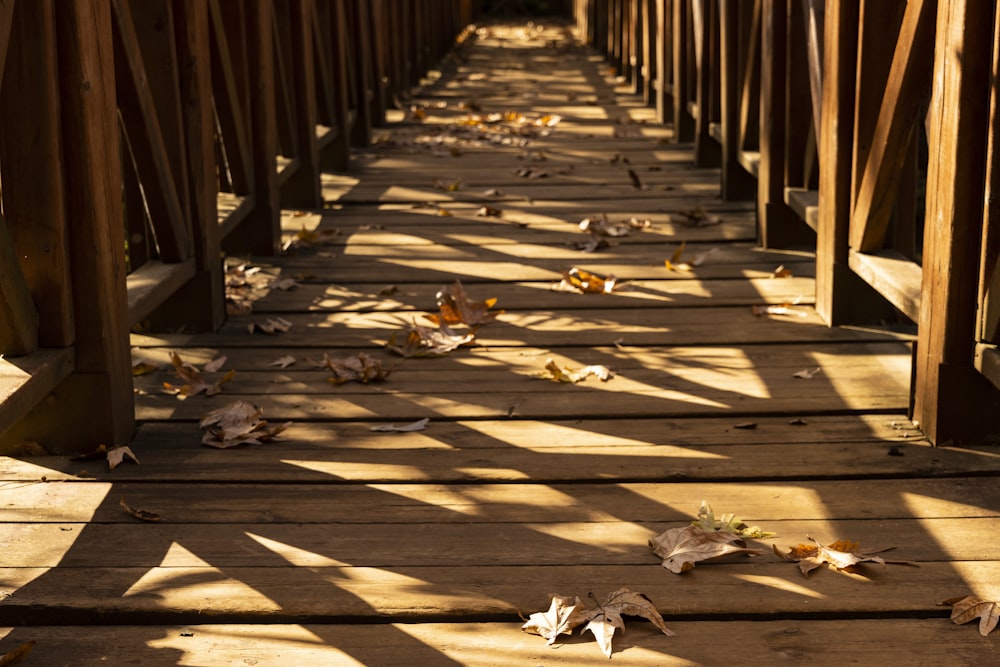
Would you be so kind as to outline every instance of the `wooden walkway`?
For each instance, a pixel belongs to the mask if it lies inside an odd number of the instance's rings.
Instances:
[[[496,26],[473,37],[370,149],[357,154],[352,176],[326,176],[327,210],[286,213],[290,252],[278,259],[249,259],[249,265],[299,285],[278,284],[216,334],[135,335],[134,358],[162,369],[136,378],[139,433],[130,446],[140,461],[108,472],[103,461],[71,461],[54,456],[0,458],[0,655],[31,639],[38,643],[23,665],[586,665],[607,663],[590,634],[565,637],[557,650],[520,630],[522,616],[548,608],[550,594],[603,597],[622,586],[648,595],[677,636],[668,638],[637,618],[615,637],[613,660],[619,664],[994,664],[1000,637],[950,623],[942,599],[970,594],[1000,600],[1000,484],[996,448],[932,448],[906,419],[911,338],[905,329],[827,329],[812,310],[812,255],[756,250],[753,204],[719,201],[717,172],[690,168],[690,146],[674,145],[639,99],[614,89],[614,75],[561,28]],[[694,519],[703,500],[776,534],[760,557],[728,556],[679,575],[666,571],[646,545],[649,538]],[[436,358],[400,358],[383,349],[386,341],[436,309],[435,293],[458,278],[473,300],[497,298],[498,319],[479,328],[476,345]],[[806,542],[808,536],[898,549],[890,554],[920,567],[868,565],[855,575],[822,569],[807,577],[769,551]],[[254,402],[271,423],[293,422],[274,442],[223,450],[200,446],[199,419],[237,398]],[[171,351],[198,366],[224,355],[235,374],[218,395],[180,399],[165,392]],[[330,371],[310,363],[363,352],[393,369],[386,382],[332,384]],[[615,276],[625,285],[613,294],[575,294],[551,289],[572,266]],[[573,247],[589,239],[578,223],[605,215],[610,222],[650,221],[593,253]],[[564,366],[606,365],[616,376],[567,385],[536,378],[549,358]],[[430,418],[425,430],[397,434],[371,428]],[[247,329],[278,317],[292,326],[272,336]],[[121,501],[160,516],[160,522],[139,522],[120,508]],[[677,271],[664,264],[674,256],[700,265]]]

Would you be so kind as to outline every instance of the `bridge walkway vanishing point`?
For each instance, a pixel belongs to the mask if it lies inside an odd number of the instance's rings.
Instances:
[[[813,310],[812,253],[755,249],[754,205],[720,201],[717,170],[692,168],[689,146],[672,144],[641,99],[615,89],[615,74],[560,26],[495,25],[473,33],[369,148],[354,154],[352,177],[324,175],[326,209],[283,214],[288,250],[280,259],[228,258],[232,307],[253,310],[232,316],[217,334],[135,334],[133,359],[158,369],[136,378],[139,431],[130,448],[138,459],[108,471],[105,463],[50,456],[0,458],[0,655],[34,639],[24,665],[144,664],[584,665],[608,663],[589,632],[560,637],[555,648],[520,629],[524,617],[549,607],[550,594],[576,596],[589,608],[622,587],[647,595],[676,636],[668,637],[637,616],[614,636],[612,660],[628,665],[749,664],[762,661],[821,664],[993,664],[1000,638],[951,623],[942,600],[967,595],[999,601],[1000,460],[994,448],[933,448],[906,419],[912,334],[903,328],[827,328]],[[647,540],[696,519],[702,501],[778,535],[749,542],[762,553],[706,560],[679,576],[662,567]],[[496,319],[474,330],[475,342],[437,357],[400,357],[384,347],[438,310],[436,294],[459,281],[473,302],[495,299]],[[239,398],[259,406],[270,425],[292,424],[272,441],[226,449],[204,447],[199,419]],[[777,556],[813,537],[822,544],[848,539],[914,565],[864,563],[853,574],[822,567],[808,575]],[[163,384],[180,385],[169,361],[173,353],[197,367],[225,356],[221,370],[205,373],[210,385],[235,371],[217,394],[178,399]],[[384,381],[334,383],[325,362],[364,353],[392,372]],[[572,267],[618,279],[612,293],[582,294],[552,289]],[[540,377],[550,359],[560,367],[606,366],[614,377],[562,383]],[[583,219],[613,228],[609,238],[580,231]],[[380,431],[424,419],[424,430]],[[122,503],[161,519],[141,522]]]

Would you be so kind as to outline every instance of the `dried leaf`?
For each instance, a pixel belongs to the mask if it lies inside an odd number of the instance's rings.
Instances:
[[[627,171],[633,187],[638,190],[643,190],[643,185],[638,175],[633,169],[629,168]]]
[[[225,364],[228,359],[227,356],[221,356],[207,363],[203,367],[203,371],[212,373],[220,371]]]
[[[690,267],[681,263],[682,256],[686,247],[686,241],[682,241],[680,245],[673,253],[669,259],[665,260],[665,266],[668,270],[675,271],[685,271],[690,270]]]
[[[267,365],[270,367],[278,367],[282,369],[286,368],[291,365],[293,365],[296,361],[295,357],[291,355],[284,355],[274,360]]]
[[[808,317],[808,312],[802,309],[796,309],[792,303],[783,303],[781,304],[759,305],[752,306],[752,311],[755,316],[761,316],[766,314],[771,315],[784,315],[800,317]]]
[[[456,333],[447,326],[434,328],[418,325],[414,323],[401,344],[397,342],[397,333],[392,335],[386,345],[389,350],[405,358],[418,357],[430,357],[441,356],[473,341],[476,336],[472,333]]]
[[[133,364],[131,372],[133,377],[137,377],[153,373],[159,371],[161,367],[144,361]]]
[[[951,598],[939,604],[952,606],[951,620],[956,624],[965,624],[978,618],[980,620],[979,627],[979,632],[982,636],[986,636],[995,629],[1000,621],[1000,603],[980,599],[973,596]]]
[[[460,190],[462,186],[462,182],[460,178],[453,181],[446,181],[435,178],[432,182],[432,186],[436,189],[446,192],[455,192]]]
[[[324,361],[327,368],[332,372],[333,376],[327,380],[338,385],[353,381],[364,383],[385,381],[391,372],[384,369],[380,360],[374,358],[362,351],[353,356],[334,360],[324,353]]]
[[[37,643],[34,639],[21,644],[10,651],[0,656],[0,667],[7,667],[16,664],[29,655]]]
[[[202,444],[221,449],[234,447],[241,444],[256,444],[272,439],[290,426],[291,422],[268,428],[268,422],[262,419],[262,410],[254,404],[244,400],[236,400],[205,415],[200,422],[199,427],[207,430],[202,439]]]
[[[699,206],[691,210],[681,211],[680,213],[685,219],[682,223],[689,226],[700,227],[718,224],[722,221],[718,216],[712,215],[705,211],[702,207]]]
[[[736,429],[747,430],[752,430],[757,428],[757,423],[753,422],[743,422],[732,425]]]
[[[795,372],[792,376],[799,379],[811,379],[817,374],[822,371],[820,367],[817,367],[813,369],[805,369]]]
[[[586,218],[579,223],[579,227],[581,231],[588,232],[593,235],[605,237],[615,237],[613,238],[628,236],[633,227],[627,223],[611,223],[606,214],[602,214],[600,218]]]
[[[220,380],[213,382],[208,381],[196,367],[183,361],[176,352],[171,352],[171,360],[175,373],[185,384],[178,387],[164,381],[163,386],[169,391],[176,394],[181,400],[203,393],[207,396],[218,394],[221,390],[222,385],[232,380],[235,374],[235,370],[231,370]],[[224,356],[221,363],[225,362]]]
[[[299,286],[299,282],[295,279],[291,277],[283,277],[271,281],[268,285],[269,288],[284,291],[290,290]]]
[[[612,639],[616,630],[624,630],[623,615],[644,617],[667,636],[675,636],[675,633],[668,629],[663,619],[651,601],[645,595],[623,588],[609,595],[605,602],[592,609],[578,611],[573,617],[588,622],[583,631],[591,631],[605,656],[610,658],[612,654]]]
[[[378,295],[387,297],[396,295],[400,291],[398,287],[394,285],[392,285],[384,288],[378,292]]]
[[[660,535],[649,540],[649,545],[655,554],[663,559],[662,564],[666,569],[678,574],[692,569],[696,562],[735,553],[758,554],[765,553],[761,550],[747,547],[745,542],[738,536],[728,532],[706,531],[693,524],[677,528],[669,529]]]
[[[577,383],[582,381],[593,375],[603,382],[605,382],[614,377],[613,371],[602,365],[590,365],[575,371],[569,368],[560,367],[554,360],[548,359],[545,367],[545,371],[539,373],[538,376],[544,378],[566,383]]]
[[[293,323],[283,318],[277,317],[267,318],[263,323],[259,322],[254,322],[249,325],[249,329],[251,334],[256,330],[269,335],[274,335],[278,333],[286,333],[293,325]]]
[[[107,458],[108,450],[106,444],[101,444],[93,451],[76,455],[70,458],[70,460],[75,462],[99,460]]]
[[[563,274],[562,281],[554,289],[565,291],[572,291],[580,293],[611,293],[620,287],[614,275],[603,277],[580,268],[574,267]]]
[[[497,208],[486,205],[484,205],[474,214],[478,217],[502,217],[503,213],[502,210]]]
[[[787,554],[781,553],[776,546],[773,547],[774,553],[785,560],[799,563],[800,570],[806,575],[825,564],[842,571],[854,571],[856,565],[866,562],[871,562],[883,565],[888,564],[895,564],[916,565],[909,561],[889,561],[874,555],[894,549],[896,547],[874,548],[862,549],[858,543],[847,540],[840,540],[825,546],[812,538],[807,536],[815,545],[800,544],[791,548]]]
[[[139,465],[137,457],[128,446],[120,446],[107,450],[107,459],[109,470],[113,470],[126,461],[130,460]]]
[[[504,310],[490,311],[497,302],[495,297],[479,302],[470,301],[461,282],[457,279],[453,285],[443,287],[436,294],[439,312],[437,315],[430,315],[426,318],[439,325],[463,324],[476,328],[482,325],[495,321],[498,315],[502,314]]]
[[[140,520],[150,522],[159,522],[161,519],[160,515],[145,510],[132,508],[127,504],[124,495],[120,501],[120,505],[125,512]]]
[[[522,630],[539,635],[548,640],[549,645],[553,644],[559,634],[571,634],[572,630],[585,620],[576,615],[574,610],[581,605],[580,599],[552,594],[549,611],[543,612],[536,612],[530,615],[527,621],[521,626]]]
[[[369,431],[382,432],[411,432],[424,430],[429,422],[429,418],[424,418],[408,424],[398,426],[394,424],[379,424],[370,427]]]
[[[775,268],[771,275],[772,278],[781,278],[792,277],[793,275],[792,270],[786,269],[784,265],[780,265],[776,268]]]
[[[731,513],[723,514],[717,520],[711,507],[706,501],[702,501],[698,514],[698,519],[691,524],[707,531],[718,531],[730,533],[742,538],[757,539],[766,539],[776,536],[776,533],[765,531],[757,526],[749,526]]]

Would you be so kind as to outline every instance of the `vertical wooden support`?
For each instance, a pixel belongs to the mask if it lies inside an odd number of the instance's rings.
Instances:
[[[742,78],[740,74],[738,54],[739,48],[739,0],[717,0],[720,31],[720,56],[721,82],[720,109],[722,136],[721,158],[722,198],[728,200],[752,199],[756,191],[756,180],[740,165],[741,140],[739,91]]]
[[[7,356],[22,356],[38,349],[38,316],[29,291],[28,284],[23,275],[14,245],[3,216],[0,214],[0,354]]]
[[[984,195],[985,206],[983,223],[982,256],[980,272],[979,302],[981,306],[976,340],[991,346],[1000,343],[1000,206],[996,199],[1000,194],[1000,12],[997,12],[994,23],[994,40],[993,69],[991,79],[990,124],[987,149],[987,177]]]
[[[295,99],[295,114],[294,133],[295,157],[298,163],[296,172],[284,186],[281,193],[282,206],[293,208],[321,208],[319,153],[316,137],[317,114],[316,83],[313,24],[315,12],[314,0],[291,0],[290,5],[291,59],[292,80]]]
[[[18,167],[5,170],[3,180],[5,218],[13,244],[38,314],[37,343],[44,347],[66,347],[74,342],[74,328],[62,158],[61,135],[59,131],[59,100],[55,18],[52,0],[38,0],[34,2],[18,2],[14,8],[11,33],[0,93],[0,133],[0,162]],[[33,345],[29,343],[20,349],[30,349]]]
[[[134,416],[125,279],[124,223],[122,214],[121,171],[116,104],[110,4],[101,0],[73,0],[60,3],[56,16],[63,138],[62,158],[66,176],[64,184],[69,221],[70,260],[76,329],[76,372],[29,417],[37,427],[37,438],[58,448],[91,449],[99,442],[115,444],[127,441],[134,430]]]
[[[253,155],[253,208],[246,222],[227,241],[233,250],[242,249],[258,255],[277,255],[280,251],[280,212],[278,178],[276,170],[277,142],[273,29],[273,5],[269,2],[251,2],[247,8],[248,52],[247,69],[249,73],[251,130],[251,151]]]
[[[922,298],[915,363],[914,416],[928,438],[937,444],[970,436],[987,421],[996,424],[998,414],[994,391],[987,391],[988,382],[974,370],[973,361],[977,302],[971,296],[977,293],[985,170],[983,139],[988,129],[988,101],[983,92],[989,89],[990,59],[982,54],[992,54],[994,4],[969,0],[939,0],[937,14],[937,28],[930,121]]]
[[[656,121],[661,124],[667,124],[671,122],[672,98],[673,93],[671,72],[672,68],[670,55],[673,42],[676,38],[671,28],[671,16],[670,0],[654,0],[654,13],[651,19],[653,26],[650,37],[652,44],[653,57],[655,57],[655,75],[652,89],[653,101],[656,111]]]
[[[696,96],[697,115],[694,120],[694,162],[697,167],[716,167],[721,165],[721,146],[711,135],[710,126],[713,120],[714,86],[718,74],[714,57],[718,23],[716,7],[713,0],[691,0],[692,6],[696,71]]]
[[[688,73],[690,66],[691,45],[688,39],[689,32],[687,26],[687,9],[691,0],[671,0],[671,20],[673,39],[672,48],[673,112],[674,141],[684,143],[693,141],[695,132],[694,120],[688,112],[687,105],[690,94]]]

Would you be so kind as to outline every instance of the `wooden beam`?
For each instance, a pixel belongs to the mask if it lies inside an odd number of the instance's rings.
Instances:
[[[0,355],[19,356],[32,352],[38,348],[38,317],[25,279],[20,266],[20,262],[3,216],[0,214]]]
[[[1000,127],[1000,45],[1000,12],[994,22],[994,48],[991,84],[989,130],[987,141],[987,171],[984,198],[985,204],[983,218],[982,258],[980,268],[980,281],[978,301],[981,305],[976,340],[991,344],[1000,343],[1000,207],[994,203],[994,198],[1000,191]]]
[[[298,160],[298,171],[281,191],[282,206],[296,208],[319,208],[323,204],[320,189],[319,150],[316,133],[317,119],[316,62],[314,37],[314,24],[316,20],[315,0],[294,0],[290,6],[290,36],[292,45],[291,62],[293,87],[295,99],[295,153]]]
[[[15,0],[0,0],[0,86],[2,86],[5,65],[12,27]]]
[[[54,8],[52,0],[17,3],[3,82],[0,88],[0,163],[9,167],[3,171],[3,204],[7,225],[25,278],[31,292],[38,319],[38,343],[44,347],[63,347],[71,345],[75,339],[70,271],[67,214],[62,166],[62,134],[60,130],[58,72]]]
[[[986,425],[997,426],[997,395],[982,389],[987,383],[973,368],[983,197],[986,173],[982,138],[988,134],[988,100],[982,92],[988,90],[993,51],[993,5],[972,0],[940,0],[937,15],[937,41],[934,52],[934,88],[931,100],[923,273],[923,285],[914,381],[914,416],[931,442],[940,443],[967,437]]]
[[[913,0],[907,3],[888,78],[884,88],[875,128],[865,160],[859,165],[860,175],[850,234],[850,246],[865,253],[880,248],[884,241],[895,197],[899,174],[914,127],[923,115],[924,101],[929,83],[933,60],[934,12],[937,5],[936,0]]]

